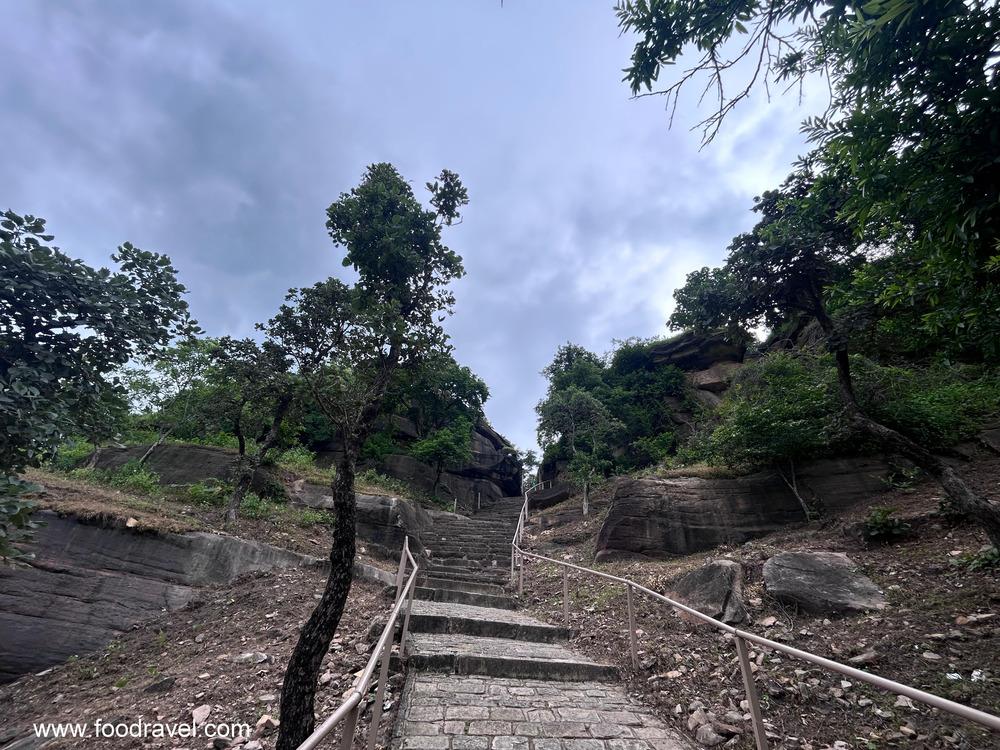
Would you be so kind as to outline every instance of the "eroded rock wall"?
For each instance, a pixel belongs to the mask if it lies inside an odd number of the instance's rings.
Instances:
[[[784,481],[775,472],[760,472],[729,479],[687,477],[667,478],[625,478],[617,480],[608,514],[598,535],[597,559],[606,559],[625,553],[653,556],[680,555],[706,550],[724,544],[737,544],[804,520],[802,508]],[[835,512],[865,501],[884,488],[883,479],[889,471],[888,463],[880,458],[847,458],[817,461],[802,466],[796,477],[801,491],[814,493],[827,511]]]
[[[133,625],[184,606],[197,596],[198,587],[225,584],[244,574],[320,563],[313,558],[250,540],[205,533],[169,534],[139,533],[127,528],[86,523],[50,512],[37,514],[44,525],[36,533],[32,548],[35,557],[29,565],[15,568],[0,567],[0,682],[7,682],[26,672],[37,671],[72,656],[100,648]]]

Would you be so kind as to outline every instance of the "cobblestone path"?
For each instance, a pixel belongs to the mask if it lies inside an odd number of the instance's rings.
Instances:
[[[392,737],[392,750],[691,750],[691,743],[653,715],[650,709],[627,698],[615,669],[578,655],[565,644],[571,631],[539,621],[516,610],[517,602],[503,589],[508,576],[509,544],[522,498],[510,498],[471,518],[455,516],[438,520],[434,538],[425,543],[432,556],[414,602],[407,646],[409,671]]]

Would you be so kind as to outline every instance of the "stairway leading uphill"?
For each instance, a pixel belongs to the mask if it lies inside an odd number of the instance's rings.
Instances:
[[[654,716],[649,708],[629,700],[619,682],[616,668],[586,659],[565,645],[571,633],[516,611],[518,604],[504,588],[509,579],[510,543],[523,500],[510,497],[471,517],[449,515],[438,517],[433,534],[424,541],[431,557],[415,593],[407,645],[409,672],[391,744],[397,750],[686,750],[692,745]]]

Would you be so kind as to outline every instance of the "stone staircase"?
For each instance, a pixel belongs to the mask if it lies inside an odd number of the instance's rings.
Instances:
[[[433,532],[422,539],[430,557],[416,588],[407,643],[408,675],[392,740],[393,750],[685,750],[692,745],[658,719],[646,707],[629,701],[620,685],[616,668],[592,661],[567,647],[570,630],[548,624],[517,611],[518,601],[508,593],[510,545],[523,499],[510,497],[471,517],[448,514],[437,516]]]

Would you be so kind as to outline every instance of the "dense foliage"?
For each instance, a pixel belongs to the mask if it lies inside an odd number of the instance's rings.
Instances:
[[[563,459],[587,463],[582,472],[604,474],[647,466],[660,460],[675,448],[677,439],[671,414],[685,398],[684,375],[676,367],[657,365],[650,352],[657,341],[630,339],[619,343],[609,355],[602,358],[574,344],[561,345],[552,361],[543,372],[549,383],[546,398],[537,406],[539,442],[545,450],[544,461]]]
[[[0,458],[0,477],[5,485],[0,508],[0,559],[15,554],[11,544],[28,529],[26,506],[15,497],[15,473],[50,456],[68,434],[82,433],[97,439],[106,434],[107,426],[122,409],[122,392],[114,374],[132,358],[155,353],[177,336],[188,335],[196,330],[187,313],[184,291],[168,258],[124,243],[112,257],[119,270],[95,269],[53,247],[43,219],[7,211],[0,218]]]

